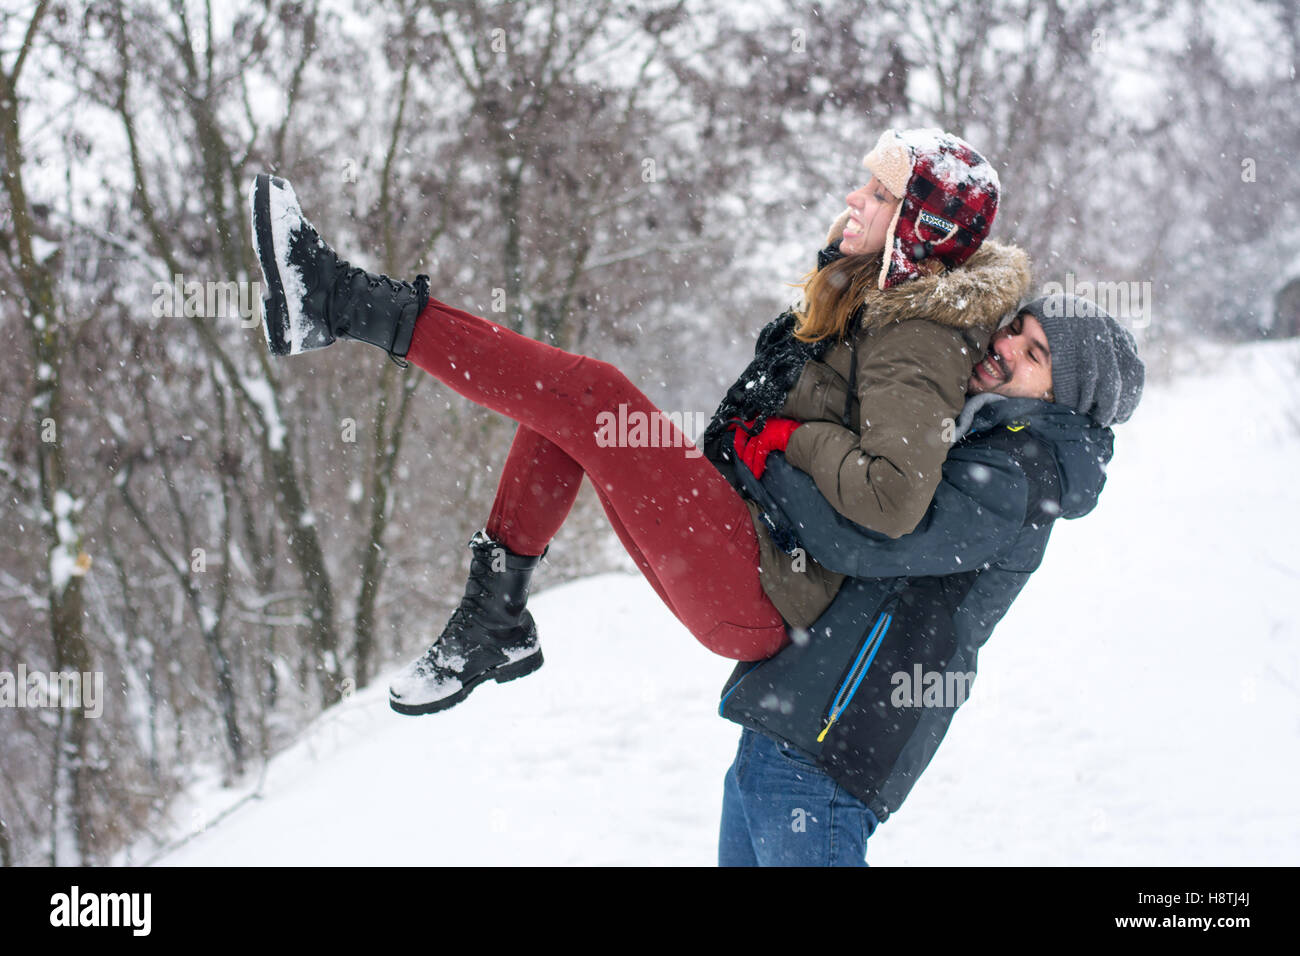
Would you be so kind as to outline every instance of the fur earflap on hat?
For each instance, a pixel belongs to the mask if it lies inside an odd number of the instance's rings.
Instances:
[[[862,163],[894,195],[902,198],[888,229],[878,286],[882,291],[921,274],[924,260],[936,260],[949,269],[959,266],[976,251],[988,235],[998,207],[1001,186],[995,169],[963,139],[936,128],[905,130],[886,129]]]

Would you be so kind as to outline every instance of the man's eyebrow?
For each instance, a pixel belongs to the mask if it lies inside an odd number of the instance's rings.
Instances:
[[[1050,359],[1050,349],[1045,342],[1036,337],[1031,340],[1034,347],[1039,349],[1043,352],[1044,356]]]

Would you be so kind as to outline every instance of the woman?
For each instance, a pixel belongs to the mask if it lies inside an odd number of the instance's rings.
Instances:
[[[767,455],[777,450],[816,477],[820,490],[849,518],[890,535],[902,535],[918,522],[937,483],[944,454],[943,425],[960,411],[965,383],[992,330],[1028,286],[1027,260],[1019,250],[984,241],[998,204],[998,179],[989,164],[962,140],[937,130],[887,131],[864,161],[873,178],[852,194],[805,289],[806,308],[765,328],[755,362],[730,391],[705,441],[707,460],[615,366],[546,345],[430,298],[425,275],[410,284],[367,273],[340,260],[303,216],[289,184],[262,174],[252,191],[254,233],[265,280],[265,328],[272,353],[291,354],[328,345],[340,336],[365,341],[424,369],[467,398],[520,422],[486,527],[471,538],[471,572],[464,597],[438,640],[392,682],[389,703],[401,714],[433,713],[455,705],[483,680],[507,681],[530,673],[543,663],[535,626],[525,606],[530,575],[567,514],[586,473],[617,535],[660,597],[697,639],[720,656],[755,661],[775,654],[830,603],[842,577],[783,553],[726,474],[734,461],[717,436],[733,434],[735,453],[760,473]],[[661,423],[660,441],[623,448],[600,440],[599,419],[621,405]]]

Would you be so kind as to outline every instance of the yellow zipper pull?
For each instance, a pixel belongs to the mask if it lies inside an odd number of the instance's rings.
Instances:
[[[830,728],[837,718],[832,716],[817,738],[817,742],[822,742]]]

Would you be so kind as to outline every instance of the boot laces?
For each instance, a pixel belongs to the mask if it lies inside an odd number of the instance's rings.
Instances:
[[[358,275],[365,279],[368,289],[374,289],[384,286],[392,293],[396,294],[410,287],[410,283],[394,279],[386,275],[372,273],[359,267],[353,266],[345,260],[338,259],[335,266],[336,274],[334,287],[339,288],[339,281],[346,284],[342,287],[351,290],[353,282]]]
[[[465,633],[476,617],[484,612],[481,600],[487,590],[478,576],[482,571],[479,565],[480,559],[476,556],[472,561],[471,574],[467,582],[466,593],[452,613],[440,637],[428,649],[420,661],[421,669],[428,673],[445,667],[444,660],[448,655],[462,654],[464,646],[470,639]]]
[[[334,276],[330,286],[332,290],[346,289],[350,291],[355,278],[359,275],[366,279],[367,289],[374,289],[384,285],[394,294],[412,287],[411,283],[396,280],[386,275],[371,273],[359,267],[353,266],[334,251],[320,236],[316,229],[304,219],[300,222],[295,239],[298,244],[297,249],[322,249],[333,257]],[[422,293],[425,299],[428,295],[428,276],[417,277],[415,288]],[[423,278],[423,287],[419,284]]]

